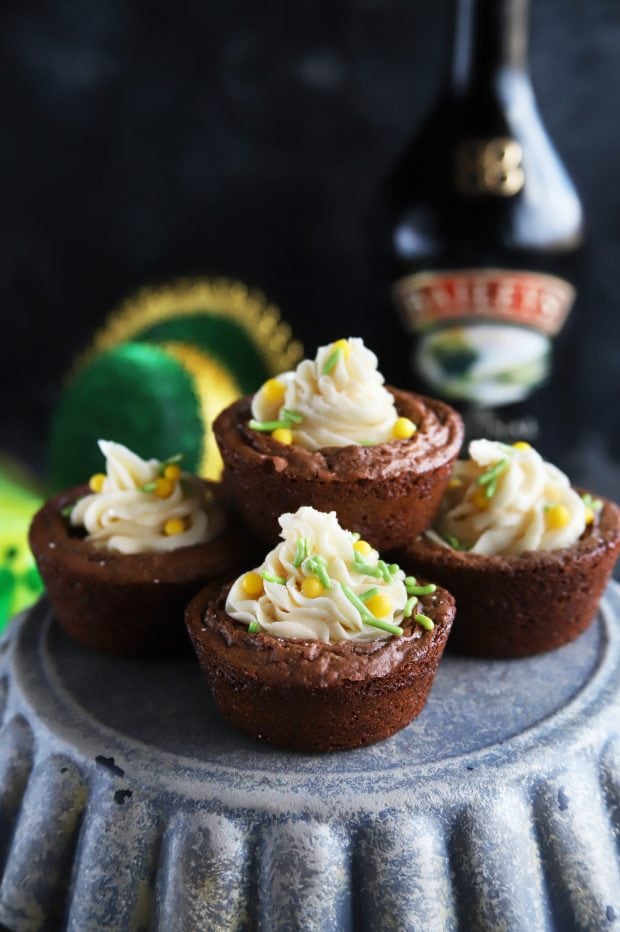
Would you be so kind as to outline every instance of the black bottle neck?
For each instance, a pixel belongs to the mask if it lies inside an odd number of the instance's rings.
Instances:
[[[460,97],[492,91],[500,78],[508,72],[526,77],[528,68],[527,55],[527,29],[529,0],[455,0],[456,8],[450,88],[452,95]]]

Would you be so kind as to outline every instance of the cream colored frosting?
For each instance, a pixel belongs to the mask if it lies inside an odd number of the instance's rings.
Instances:
[[[359,595],[375,587],[391,600],[392,613],[382,620],[399,626],[407,599],[403,572],[397,569],[388,581],[355,571],[354,537],[339,525],[335,512],[324,513],[303,505],[295,514],[287,513],[280,517],[282,543],[269,553],[256,573],[266,572],[286,580],[285,584],[264,581],[264,594],[257,598],[248,598],[243,587],[243,575],[236,580],[230,590],[226,604],[226,611],[233,619],[247,624],[258,622],[261,630],[276,637],[319,640],[328,643],[354,639],[367,641],[390,636],[386,631],[372,627],[363,622],[359,612],[343,592],[342,583]],[[297,543],[300,538],[307,540],[310,554],[320,554],[324,559],[332,587],[315,598],[306,597],[300,589],[304,579],[312,573],[305,560],[299,567],[294,566]],[[362,558],[365,563],[374,567],[379,559],[378,553],[373,551]]]
[[[337,363],[328,374],[324,374],[324,368],[334,350],[334,344],[319,347],[315,360],[303,360],[294,371],[281,374],[278,378],[285,386],[284,402],[272,403],[266,396],[264,387],[253,397],[252,416],[259,421],[277,420],[282,408],[294,411],[303,418],[294,428],[294,443],[312,452],[327,447],[338,447],[363,443],[376,444],[392,440],[392,429],[398,416],[393,397],[384,385],[384,378],[377,369],[377,357],[360,338],[348,338],[348,353],[340,353]]]
[[[98,445],[106,460],[106,474],[101,491],[89,494],[77,502],[70,515],[71,525],[84,527],[87,532],[86,540],[95,546],[125,554],[152,552],[166,552],[209,541],[221,530],[223,522],[221,513],[210,500],[202,483],[197,478],[183,472],[181,481],[175,482],[172,494],[166,498],[159,498],[152,492],[140,491],[142,487],[160,478],[162,464],[156,459],[144,460],[121,444],[100,440]],[[181,519],[185,525],[185,531],[168,536],[164,533],[164,526],[170,519]]]
[[[583,533],[586,525],[586,510],[581,497],[571,488],[569,480],[559,469],[547,462],[531,447],[519,448],[488,440],[476,440],[469,445],[469,459],[456,462],[449,488],[432,531],[426,533],[433,539],[443,543],[450,538],[455,538],[459,545],[470,552],[484,555],[519,554],[527,551],[554,550],[572,546]],[[485,484],[479,484],[479,477],[504,459],[507,465],[497,473],[494,494],[486,500],[484,494]],[[548,518],[549,510],[555,506],[564,506],[568,520],[563,527],[553,529]]]

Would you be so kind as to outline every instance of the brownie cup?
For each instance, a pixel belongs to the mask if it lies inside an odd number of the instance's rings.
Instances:
[[[30,544],[58,622],[71,637],[86,647],[111,654],[141,656],[178,650],[188,646],[183,617],[185,608],[194,595],[204,588],[215,596],[225,581],[250,559],[254,548],[250,535],[231,518],[218,536],[208,542],[179,548],[170,552],[125,554],[96,547],[84,539],[84,533],[72,526],[62,512],[90,491],[87,485],[68,490],[51,499],[36,513],[30,528]],[[205,487],[219,498],[220,494],[214,484],[205,482]]]
[[[612,502],[603,500],[603,508],[597,521],[589,525],[576,543],[570,547],[551,551],[535,551],[512,555],[484,555],[458,551],[422,536],[397,553],[405,569],[428,576],[450,590],[458,604],[458,617],[450,638],[450,649],[466,655],[495,658],[524,657],[557,648],[573,640],[590,625],[595,616],[600,598],[609,579],[620,550],[620,510]]]
[[[225,465],[224,481],[231,491],[244,520],[262,540],[271,544],[278,536],[278,516],[284,512],[294,512],[300,505],[311,505],[323,511],[335,511],[342,525],[358,532],[377,549],[392,549],[403,544],[431,525],[463,439],[462,419],[451,407],[437,400],[391,388],[398,415],[409,419],[418,427],[412,437],[368,446],[350,445],[310,451],[299,446],[282,444],[271,436],[250,429],[251,397],[243,398],[222,412],[214,423],[214,431]]]
[[[322,752],[356,748],[388,738],[411,722],[423,709],[454,619],[455,605],[451,595],[438,587],[432,595],[421,596],[419,607],[433,616],[434,630],[426,630],[409,620],[403,623],[404,635],[365,642],[347,640],[336,643],[279,638],[263,633],[252,634],[225,612],[228,585],[214,602],[208,589],[196,596],[185,613],[188,631],[220,712],[227,721],[253,737],[287,749],[306,752]]]

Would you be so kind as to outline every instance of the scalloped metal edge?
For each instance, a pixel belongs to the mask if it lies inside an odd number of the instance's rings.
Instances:
[[[611,928],[620,917],[620,682],[617,641],[598,671],[596,689],[587,687],[557,716],[520,737],[527,760],[505,767],[488,753],[463,780],[463,760],[425,774],[410,773],[410,796],[396,805],[388,792],[383,806],[369,807],[363,794],[343,809],[331,801],[330,812],[286,793],[278,807],[248,791],[244,805],[232,805],[207,782],[201,795],[188,796],[182,783],[163,788],[133,760],[86,757],[90,742],[77,749],[71,727],[50,728],[53,712],[41,717],[28,703],[13,662],[20,625],[16,624],[0,648],[0,805],[0,921],[18,932],[64,925],[71,931],[150,928],[167,932],[201,929],[416,930],[476,929],[541,930]],[[607,594],[608,621],[616,626],[620,605],[619,588],[613,584]]]

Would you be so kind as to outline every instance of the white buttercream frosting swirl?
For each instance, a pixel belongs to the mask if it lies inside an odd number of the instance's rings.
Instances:
[[[579,494],[572,489],[566,475],[544,459],[528,444],[518,444],[512,447],[495,441],[477,440],[469,444],[469,459],[457,461],[434,528],[426,534],[437,542],[449,544],[476,554],[488,555],[519,554],[529,551],[550,551],[572,546],[583,534],[586,524],[586,508]]]
[[[343,585],[359,597],[374,588],[391,603],[391,612],[380,620],[399,626],[408,599],[403,571],[392,565],[388,580],[356,570],[355,536],[342,529],[334,512],[324,513],[303,505],[295,514],[287,513],[280,517],[282,542],[267,555],[263,564],[253,572],[280,578],[285,583],[263,580],[264,592],[258,597],[249,597],[244,589],[244,574],[233,583],[226,602],[226,612],[234,619],[246,624],[258,623],[260,630],[276,637],[319,640],[326,643],[354,640],[367,641],[392,636],[389,632],[367,624],[345,593]],[[305,579],[314,575],[311,566],[312,556],[321,556],[332,586],[313,598],[303,594],[302,587]],[[367,567],[377,568],[380,564],[379,553],[372,551],[359,558]],[[300,564],[298,555],[299,541],[304,541],[302,552],[306,555]],[[372,608],[373,601],[369,598],[365,604]]]
[[[355,444],[377,444],[393,440],[392,430],[398,417],[393,397],[385,387],[383,377],[377,368],[377,356],[365,346],[362,338],[350,338],[339,342],[343,347],[339,350],[332,344],[320,347],[314,360],[302,360],[294,371],[284,373],[277,378],[284,385],[284,400],[271,401],[264,386],[254,396],[252,404],[252,417],[261,422],[278,420],[283,410],[290,410],[301,416],[301,421],[294,425],[294,443],[310,451],[314,451],[327,447],[339,447]],[[329,363],[335,351],[337,355],[332,368]]]
[[[100,439],[98,445],[106,461],[106,474],[100,491],[87,495],[76,503],[70,514],[70,523],[74,526],[83,526],[87,533],[86,540],[97,547],[126,554],[153,552],[166,552],[209,541],[219,533],[223,525],[223,515],[211,500],[202,482],[191,474],[182,473],[180,479],[172,483],[172,492],[166,497],[158,497],[154,491],[143,491],[144,487],[156,483],[162,476],[163,464],[156,459],[144,460],[121,444]],[[182,522],[184,529],[178,533],[168,534],[164,530],[168,521],[175,520]]]

